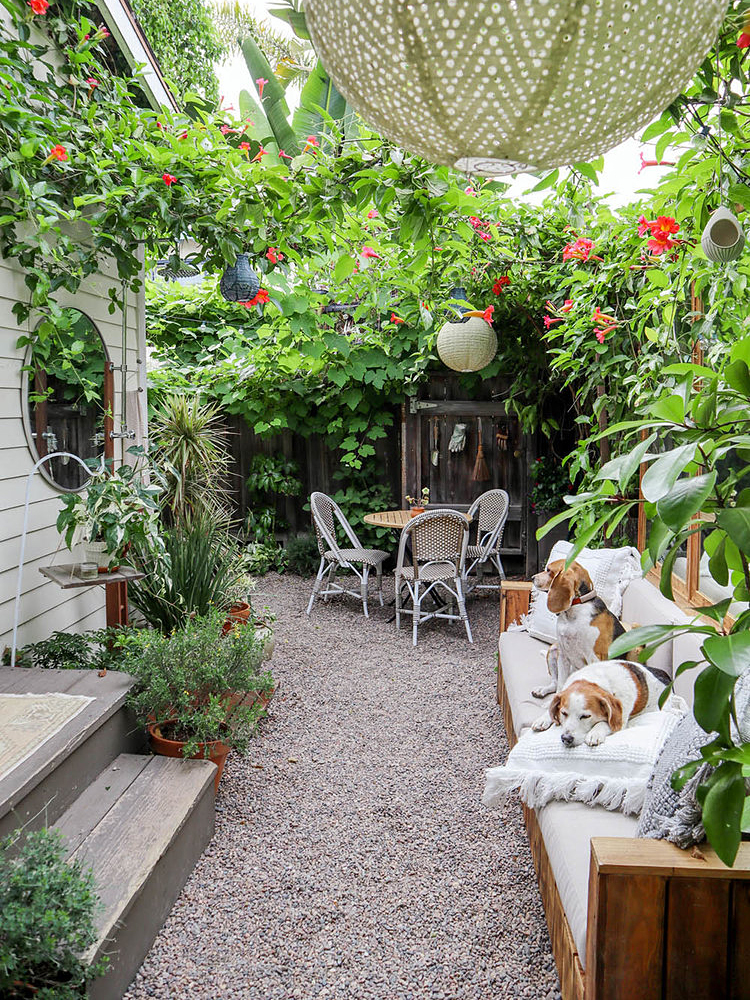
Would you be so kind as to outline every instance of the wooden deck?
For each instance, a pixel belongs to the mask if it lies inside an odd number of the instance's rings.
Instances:
[[[123,752],[136,752],[143,747],[144,737],[124,705],[133,681],[126,673],[109,672],[102,678],[93,670],[47,670],[35,668],[0,667],[0,693],[27,694],[61,693],[93,697],[93,701],[34,753],[0,780],[0,837],[26,825],[33,829],[52,824],[113,758]]]

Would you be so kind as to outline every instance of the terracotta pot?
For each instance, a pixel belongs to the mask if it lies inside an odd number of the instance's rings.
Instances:
[[[175,758],[183,758],[182,750],[185,745],[185,741],[171,740],[162,735],[162,726],[167,727],[170,723],[166,722],[158,724],[149,724],[148,729],[152,750],[159,755]],[[215,791],[217,791],[227,758],[231,748],[219,740],[199,744],[199,750],[189,759],[208,759],[217,765],[217,772],[215,776]]]
[[[425,507],[420,506],[418,507],[412,507],[410,513],[410,517],[413,518],[425,512]]]
[[[246,624],[250,617],[251,611],[251,607],[249,603],[245,602],[237,602],[230,607],[227,617],[222,628],[222,635],[226,635],[231,629],[235,623]]]

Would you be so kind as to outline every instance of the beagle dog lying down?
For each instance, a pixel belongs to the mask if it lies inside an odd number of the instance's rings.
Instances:
[[[561,691],[555,694],[547,712],[532,724],[533,731],[543,731],[555,724],[562,727],[561,740],[565,746],[577,746],[584,742],[590,746],[596,746],[612,733],[624,729],[631,717],[639,713],[658,710],[658,700],[670,678],[661,671],[653,671],[642,665],[623,660],[612,660],[590,664],[578,670],[567,679]]]
[[[589,663],[607,660],[611,643],[626,631],[619,619],[609,611],[605,604],[595,593],[590,575],[580,563],[574,562],[565,570],[565,559],[549,563],[546,569],[533,577],[534,586],[548,594],[547,603],[548,610],[557,615],[557,643],[551,646],[547,654],[547,663],[551,678],[550,685],[532,690],[534,698],[543,698],[552,693],[560,691],[571,674]],[[638,649],[627,654],[626,659],[637,660]]]

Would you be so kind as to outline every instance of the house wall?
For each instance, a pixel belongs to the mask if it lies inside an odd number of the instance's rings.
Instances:
[[[27,327],[19,328],[12,310],[14,303],[28,296],[22,273],[13,262],[0,260],[0,650],[11,643],[27,479],[35,460],[27,444],[22,417],[22,372],[25,350],[16,348],[17,337],[35,327],[33,316]],[[77,552],[71,557],[55,527],[61,494],[37,472],[32,481],[19,622],[19,646],[48,637],[54,630],[81,630],[105,626],[104,588],[99,586],[78,590],[63,590],[40,574],[40,566],[80,560]],[[110,314],[108,289],[118,282],[105,274],[89,277],[75,296],[57,295],[60,306],[73,306],[88,315],[100,331],[111,361],[118,367],[121,362],[121,311]],[[142,386],[141,400],[145,414],[145,364],[136,365],[136,358],[145,359],[145,305],[142,292],[137,298],[131,292],[128,313],[128,366],[132,371],[127,380],[130,392]],[[115,431],[121,429],[120,373],[115,371]],[[115,463],[119,465],[124,451],[121,441],[115,441]]]

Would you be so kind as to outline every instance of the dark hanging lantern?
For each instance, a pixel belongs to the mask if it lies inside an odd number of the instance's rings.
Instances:
[[[225,269],[220,282],[220,290],[222,295],[226,300],[234,302],[248,302],[256,296],[260,287],[260,281],[257,275],[250,265],[248,254],[243,253],[238,255],[234,265]]]

